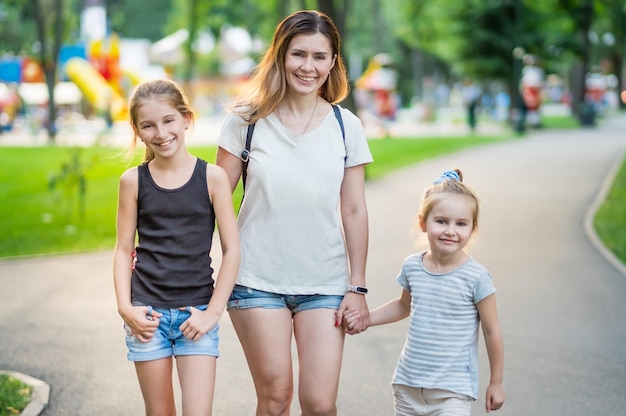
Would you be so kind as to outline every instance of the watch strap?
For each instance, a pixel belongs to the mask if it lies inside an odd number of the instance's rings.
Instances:
[[[351,292],[360,294],[364,295],[368,293],[368,289],[366,287],[355,285],[348,285],[348,291]]]

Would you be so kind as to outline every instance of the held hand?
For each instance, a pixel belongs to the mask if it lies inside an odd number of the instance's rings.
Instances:
[[[336,314],[335,326],[344,325],[347,334],[353,335],[365,331],[369,325],[369,310],[364,295],[351,292],[347,292]],[[348,314],[352,317],[351,321],[346,321],[346,314]],[[351,314],[356,313],[356,315],[351,315]]]
[[[486,412],[488,413],[493,410],[494,411],[499,410],[502,406],[505,400],[505,393],[502,384],[490,384],[487,389],[486,394]]]
[[[137,258],[136,251],[133,251],[131,255],[132,259],[132,261],[131,270],[135,270],[135,266],[137,262]]]
[[[356,310],[350,310],[346,309],[343,315],[342,324],[345,331],[347,332],[354,329],[355,325],[358,323],[360,316],[358,311]]]
[[[158,327],[160,318],[162,314],[146,306],[134,306],[121,314],[127,328],[130,329],[130,333],[136,337],[140,342],[148,342],[152,338]]]
[[[193,341],[197,341],[208,332],[217,325],[220,317],[210,311],[210,310],[203,311],[194,307],[180,308],[182,310],[186,309],[192,314],[179,328],[185,337]]]

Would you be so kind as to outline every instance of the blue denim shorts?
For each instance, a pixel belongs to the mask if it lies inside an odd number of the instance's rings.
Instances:
[[[235,285],[227,305],[227,309],[238,309],[259,308],[274,309],[287,308],[291,311],[292,315],[304,310],[319,309],[338,309],[343,299],[343,296],[313,294],[315,295],[286,295],[263,291],[239,285]]]
[[[159,325],[150,341],[142,342],[133,335],[127,332],[126,339],[128,350],[127,358],[131,361],[149,361],[174,356],[201,355],[219,357],[219,339],[218,335],[219,325],[217,325],[197,341],[187,339],[179,329],[180,325],[191,316],[191,312],[174,308],[155,308],[147,307],[161,313]],[[206,310],[207,304],[196,306],[197,309]]]

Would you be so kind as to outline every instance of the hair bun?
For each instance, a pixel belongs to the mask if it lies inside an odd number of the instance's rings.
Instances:
[[[440,176],[433,181],[433,184],[436,184],[444,182],[449,180],[453,180],[458,182],[462,182],[462,175],[460,171],[461,170],[455,169],[453,170],[447,170],[443,172]]]

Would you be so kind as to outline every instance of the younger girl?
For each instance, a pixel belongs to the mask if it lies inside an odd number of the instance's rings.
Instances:
[[[496,308],[495,289],[489,272],[463,250],[478,228],[479,201],[474,192],[462,183],[462,173],[458,170],[450,170],[443,173],[425,193],[418,217],[419,228],[427,235],[429,250],[406,258],[397,279],[402,288],[401,296],[370,312],[370,326],[395,322],[410,315],[409,332],[392,381],[394,391],[396,415],[471,415],[471,402],[478,396],[478,328],[481,323],[491,370],[491,378],[486,393],[486,412],[500,409],[506,397],[502,385],[503,373],[503,344]]]
[[[185,147],[186,131],[194,118],[183,94],[176,84],[168,80],[154,80],[138,85],[130,100],[130,119],[134,133],[145,145],[145,163],[125,171],[120,180],[117,220],[117,239],[114,255],[114,280],[118,311],[124,321],[127,333],[128,359],[134,361],[147,415],[176,415],[172,382],[172,357],[176,357],[177,368],[181,386],[183,415],[211,415],[215,380],[216,359],[218,355],[218,323],[233,287],[238,269],[240,252],[237,227],[228,179],[223,169],[192,156]],[[223,255],[220,269],[215,282],[209,253],[216,221],[218,225]],[[132,254],[138,236],[134,269]]]

